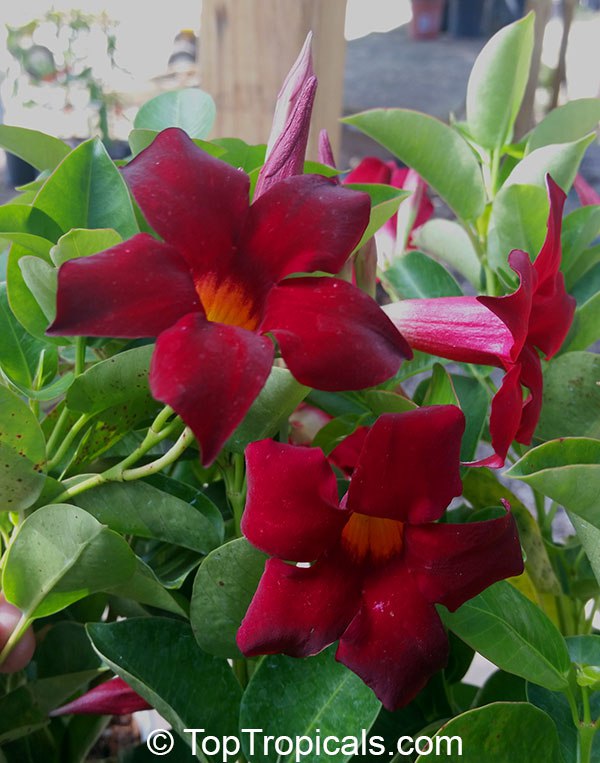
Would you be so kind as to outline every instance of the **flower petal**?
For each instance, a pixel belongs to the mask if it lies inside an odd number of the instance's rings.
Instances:
[[[269,294],[264,318],[259,330],[272,333],[278,342],[284,359],[293,375],[302,383],[321,390],[341,390],[360,389],[381,383],[395,374],[402,359],[412,356],[411,350],[373,299],[345,281],[323,277],[306,277],[286,280],[274,288]]]
[[[358,462],[368,431],[368,427],[359,427],[353,433],[349,435],[329,453],[328,460],[342,471],[345,475],[351,475]]]
[[[150,369],[150,388],[155,398],[171,406],[191,428],[202,450],[202,464],[210,465],[228,438],[244,417],[252,403],[262,388],[270,372],[273,358],[273,347],[270,340],[235,326],[207,322],[201,314],[188,314],[158,337]]]
[[[344,179],[344,183],[367,183],[390,184],[392,173],[398,166],[392,161],[385,162],[376,157],[365,157],[361,161]]]
[[[357,612],[360,604],[360,586],[356,572],[351,566],[343,564],[335,557],[321,559],[309,568],[295,567],[275,558],[267,561],[259,586],[237,634],[237,645],[247,657],[261,654],[282,653],[297,657],[304,657],[317,653],[337,639]]]
[[[115,677],[97,686],[71,702],[50,712],[51,717],[74,714],[123,715],[153,707],[141,697],[120,677]]]
[[[466,296],[403,300],[381,307],[412,348],[460,362],[478,363],[498,366],[512,361],[516,341],[508,326],[477,298]]]
[[[405,531],[405,563],[412,577],[417,580],[422,594],[429,602],[442,604],[452,611],[494,583],[508,577],[520,575],[523,571],[523,562],[517,529],[512,515],[508,510],[505,515],[497,519],[463,524],[434,523],[426,525],[407,527]]]
[[[516,437],[521,421],[523,406],[523,395],[521,385],[521,364],[517,363],[505,374],[500,387],[492,399],[489,427],[494,454],[472,462],[466,462],[466,466],[496,468],[501,468],[504,464],[510,445]]]
[[[425,685],[431,676],[445,666],[448,656],[448,640],[440,619],[432,604],[426,601],[412,578],[407,573],[402,562],[398,560],[395,564],[387,565],[364,583],[362,607],[341,637],[335,658],[359,676],[375,693],[387,709],[392,711],[410,702]]]
[[[321,450],[279,443],[268,439],[248,445],[246,449],[248,492],[246,507],[242,519],[241,528],[244,534],[253,545],[271,555],[300,562],[313,561],[338,542],[341,532],[349,514],[338,508],[337,487],[333,472]]]
[[[461,410],[454,405],[425,407],[399,414],[385,414],[379,417],[368,433],[349,487],[347,505],[350,510],[367,515],[415,523],[434,521],[440,517],[452,498],[463,493],[459,472],[459,458],[461,439],[466,424]]]
[[[149,223],[164,240],[178,248],[195,272],[204,273],[214,261],[231,255],[248,210],[249,179],[246,174],[211,156],[197,147],[184,131],[177,128],[168,128],[160,133],[152,144],[131,161],[122,171],[126,181]]]
[[[240,246],[245,256],[268,275],[273,283],[292,273],[320,270],[337,274],[358,243],[368,223],[370,212],[369,195],[340,187],[334,180],[314,175],[297,175],[277,183],[252,204]]]
[[[133,338],[154,337],[188,313],[202,310],[187,264],[174,248],[144,233],[97,254],[68,261],[60,267],[58,276],[57,315],[47,334],[61,336],[76,335]]]
[[[559,271],[561,260],[561,240],[562,214],[566,195],[548,174],[546,178],[550,203],[550,211],[547,226],[547,234],[541,250],[533,265],[538,278],[538,283],[534,295],[528,334],[528,342],[542,350],[547,359],[551,358],[560,348],[570,328],[577,303],[566,291],[564,276]]]
[[[536,350],[526,345],[519,358],[521,367],[520,382],[529,389],[530,393],[522,405],[522,414],[518,430],[515,435],[515,439],[522,444],[530,445],[538,422],[543,402],[543,377],[540,359]]]

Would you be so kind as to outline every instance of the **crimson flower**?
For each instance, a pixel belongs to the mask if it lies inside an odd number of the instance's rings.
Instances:
[[[120,677],[115,677],[95,687],[76,699],[50,712],[51,717],[74,714],[123,715],[153,707],[141,697]]]
[[[509,265],[519,278],[519,287],[512,293],[503,297],[471,296],[403,300],[383,308],[413,348],[456,361],[497,366],[506,370],[501,387],[493,398],[490,419],[490,431],[494,454],[475,463],[495,468],[502,466],[512,440],[530,445],[539,418],[542,402],[543,378],[538,348],[548,360],[558,352],[570,328],[576,304],[574,299],[566,293],[564,275],[560,272],[562,211],[566,197],[561,188],[547,175],[550,210],[545,241],[533,264],[525,252],[513,249],[508,258]],[[530,391],[523,400],[521,384]]]
[[[344,183],[380,183],[413,192],[411,197],[402,204],[398,212],[391,217],[376,234],[379,261],[382,267],[389,265],[395,256],[402,254],[406,247],[412,247],[412,232],[429,220],[434,210],[432,203],[427,194],[425,182],[415,170],[408,168],[399,168],[394,161],[385,162],[375,157],[366,157],[345,178]]]
[[[510,513],[493,520],[458,525],[438,523],[449,501],[463,491],[459,474],[459,450],[465,421],[462,412],[454,406],[436,406],[379,417],[367,435],[346,496],[338,503],[335,476],[321,451],[265,440],[247,446],[248,498],[241,529],[251,543],[271,556],[237,636],[238,646],[246,656],[281,652],[298,658],[313,655],[339,639],[336,657],[365,681],[389,710],[408,703],[447,661],[448,641],[434,603],[453,610],[497,580],[522,573],[523,565],[515,523]]]
[[[360,239],[369,219],[369,197],[344,189],[321,176],[293,176],[275,184],[250,206],[248,175],[201,151],[183,131],[172,127],[160,133],[152,144],[125,167],[123,173],[142,211],[163,242],[143,233],[100,253],[64,263],[58,274],[57,316],[48,333],[61,336],[158,337],[150,369],[150,388],[155,398],[170,405],[192,429],[202,450],[203,464],[210,464],[261,390],[271,370],[274,354],[273,336],[290,371],[302,384],[326,390],[359,389],[380,383],[396,372],[403,357],[411,357],[410,348],[374,301],[345,281],[327,277],[285,277],[291,274],[318,271],[337,273]]]

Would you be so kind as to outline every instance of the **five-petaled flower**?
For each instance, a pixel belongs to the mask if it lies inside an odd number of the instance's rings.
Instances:
[[[322,451],[267,440],[251,444],[246,450],[248,473],[248,500],[241,527],[250,542],[270,555],[256,593],[239,630],[236,642],[246,656],[281,652],[295,657],[311,656],[339,639],[336,658],[360,676],[390,710],[408,702],[447,661],[448,641],[434,603],[453,610],[497,580],[522,573],[523,563],[514,520],[509,512],[497,519],[457,525],[438,522],[451,499],[463,491],[459,474],[459,450],[465,421],[462,412],[454,406],[437,406],[381,416],[368,432],[346,496],[338,503],[336,481]]]
[[[506,370],[501,387],[493,398],[490,419],[490,432],[494,454],[475,463],[496,468],[502,466],[512,441],[530,445],[539,418],[542,402],[543,378],[538,348],[548,360],[558,352],[569,330],[575,310],[575,299],[567,294],[563,274],[559,271],[561,260],[561,225],[565,194],[551,177],[547,176],[550,210],[545,241],[533,264],[525,252],[513,249],[508,258],[509,265],[519,277],[520,284],[514,293],[501,297],[449,297],[426,299],[408,299],[388,305],[384,309],[413,348],[461,362],[498,366]],[[524,400],[521,384],[530,391]]]
[[[160,133],[152,144],[125,167],[122,172],[146,218],[163,241],[143,233],[98,254],[63,263],[58,276],[57,315],[49,334],[135,338],[158,337],[149,375],[153,396],[171,406],[192,429],[201,447],[203,464],[211,463],[261,390],[271,370],[274,354],[273,336],[290,371],[302,384],[326,390],[359,389],[380,383],[395,374],[403,357],[411,357],[411,350],[390,321],[373,300],[343,280],[322,276],[285,277],[295,273],[338,272],[360,239],[369,220],[369,197],[344,189],[324,177],[307,175],[290,177],[273,185],[249,206],[249,176],[200,150],[184,132],[173,127]]]

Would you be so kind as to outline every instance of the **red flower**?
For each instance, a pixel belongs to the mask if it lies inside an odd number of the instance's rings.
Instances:
[[[533,263],[525,252],[514,250],[508,257],[509,265],[519,277],[520,283],[516,291],[504,297],[453,297],[404,300],[383,308],[413,348],[461,362],[485,364],[501,367],[507,371],[500,388],[492,402],[490,430],[494,455],[475,463],[496,468],[502,466],[512,440],[530,445],[538,421],[542,403],[543,377],[538,349],[549,359],[558,352],[570,328],[575,308],[575,300],[566,292],[563,274],[559,271],[561,259],[561,225],[565,194],[551,178],[547,176],[550,209],[546,239],[539,254]],[[523,400],[521,384],[529,390],[528,396]]]
[[[243,532],[252,544],[274,557],[267,562],[260,584],[237,634],[238,646],[246,656],[281,652],[298,658],[312,655],[339,639],[336,658],[355,672],[372,688],[387,708],[393,709],[410,701],[447,659],[447,637],[433,603],[439,603],[453,610],[500,578],[522,573],[523,565],[514,521],[509,513],[498,519],[459,525],[437,523],[449,501],[463,491],[459,475],[459,450],[465,421],[461,411],[453,406],[440,406],[381,416],[367,434],[347,495],[339,504],[333,472],[319,449],[302,448],[267,440],[247,446],[248,500],[242,523]],[[311,563],[297,566],[282,560]]]
[[[380,383],[397,372],[402,357],[411,356],[409,347],[374,301],[344,281],[327,277],[282,278],[297,272],[338,272],[364,232],[369,216],[368,196],[343,189],[320,176],[294,176],[276,184],[249,207],[249,176],[202,152],[184,132],[173,127],[164,131],[124,169],[124,176],[147,219],[164,241],[142,234],[96,255],[69,261],[60,267],[56,319],[49,330],[49,334],[124,337],[158,337],[150,371],[150,386],[154,397],[172,406],[193,431],[202,449],[202,461],[210,464],[258,394],[271,370],[275,347],[266,334],[274,337],[291,372],[303,384],[327,390],[359,389]]]
[[[415,229],[427,222],[435,210],[426,192],[426,184],[417,172],[409,168],[399,168],[394,161],[385,162],[375,157],[366,157],[345,178],[344,183],[376,183],[385,184],[412,192],[411,197],[401,205],[399,212],[393,215],[376,234],[378,249],[378,258],[382,267],[389,265],[395,256],[401,255],[407,246],[410,248],[412,244],[412,235]]]
[[[120,677],[115,677],[97,686],[71,702],[51,712],[52,717],[70,714],[120,715],[133,713],[140,710],[151,709],[152,706],[141,697]]]

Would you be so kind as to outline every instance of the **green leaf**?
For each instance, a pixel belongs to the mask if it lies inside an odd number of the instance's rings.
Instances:
[[[589,352],[567,352],[546,365],[544,373],[543,406],[535,435],[536,439],[549,440],[561,437],[585,437],[600,438],[600,356]]]
[[[365,402],[376,417],[384,413],[399,413],[415,409],[418,406],[413,401],[403,396],[391,391],[381,390],[368,390],[362,393]]]
[[[485,202],[485,194],[481,170],[473,152],[459,133],[433,117],[413,111],[401,109],[378,109],[343,118],[343,122],[352,125],[378,142],[407,165],[415,169],[455,212],[460,219],[473,220],[482,213]],[[452,172],[447,171],[447,158],[452,156]]]
[[[453,405],[459,407],[459,402],[454,387],[453,380],[443,366],[438,363],[434,363],[432,375],[427,383],[422,400],[420,404],[424,406],[447,405]]]
[[[443,266],[419,251],[411,251],[405,255],[396,259],[393,263],[382,275],[383,280],[389,284],[399,299],[439,297],[444,296],[461,296],[462,292],[456,281]]]
[[[226,658],[240,658],[241,654],[236,646],[236,634],[255,592],[264,569],[266,555],[256,549],[243,537],[230,542],[211,552],[201,565],[196,575],[190,608],[190,621],[198,644],[207,653]]]
[[[50,251],[50,256],[55,266],[58,267],[65,262],[76,258],[88,256],[112,247],[121,242],[122,238],[116,231],[110,228],[100,229],[84,229],[78,228],[70,231],[61,237],[56,244]]]
[[[464,463],[473,460],[485,425],[489,404],[489,394],[485,387],[476,379],[456,374],[452,374],[450,378],[457,397],[459,406],[464,412],[466,425],[461,444],[460,458]]]
[[[60,233],[60,229],[55,221],[43,211],[27,204],[0,206],[0,231],[3,238],[12,233],[28,234],[32,238],[45,240],[49,242],[54,241]],[[39,241],[34,245],[41,245]],[[44,251],[38,253],[43,255]]]
[[[584,350],[590,347],[600,338],[600,292],[598,292],[576,309],[571,329],[563,346],[563,349],[571,351]],[[587,280],[588,274],[583,277]]]
[[[91,414],[102,412],[116,405],[123,404],[133,399],[150,396],[148,381],[149,364],[154,349],[152,345],[147,345],[126,351],[93,365],[77,378],[71,386],[67,395],[67,405],[70,410]]]
[[[596,129],[600,118],[600,98],[583,98],[571,101],[549,112],[545,117],[533,130],[528,137],[526,150],[528,154],[536,149],[551,144],[556,144],[576,141]]]
[[[184,618],[188,615],[187,609],[173,595],[163,587],[150,567],[138,558],[133,576],[126,581],[108,589],[108,593],[125,598],[166,611]]]
[[[535,750],[535,760],[547,763],[563,763],[556,729],[550,718],[538,708],[523,702],[508,703],[499,702],[471,710],[447,722],[433,738],[434,743],[437,737],[454,738],[451,752],[442,738],[438,755],[435,743],[433,753],[420,755],[415,763],[483,763],[505,763],[510,760],[516,763],[532,763],[532,750]],[[462,754],[458,753],[458,739],[462,742]]]
[[[141,481],[107,483],[77,496],[77,503],[98,521],[121,534],[145,538],[153,538],[206,554],[219,545],[223,538],[223,528],[215,528],[213,512],[209,518],[202,513],[202,506],[196,508],[184,501]]]
[[[131,576],[135,567],[135,557],[124,539],[98,522],[83,510],[66,504],[54,504],[39,509],[25,520],[7,555],[3,573],[2,586],[6,599],[20,608],[27,620],[48,616],[93,593],[115,585]],[[30,563],[35,557],[35,564]]]
[[[87,626],[88,633],[95,648],[109,666],[154,707],[172,725],[174,730],[189,744],[192,737],[183,730],[192,728],[205,729],[207,735],[221,737],[237,735],[241,689],[226,661],[207,655],[197,646],[190,626],[186,623],[169,619],[151,617],[112,623],[92,623]],[[198,756],[201,760],[222,763],[223,758],[219,755]]]
[[[10,380],[26,387],[31,387],[37,369],[40,355],[43,349],[50,346],[30,335],[15,318],[9,305],[5,283],[0,283],[0,367]]]
[[[444,623],[464,641],[501,669],[527,679],[553,690],[561,690],[566,688],[570,662],[564,640],[559,632],[541,610],[507,582],[502,581],[493,585],[473,599],[465,603],[453,614],[440,609]]]
[[[37,649],[35,657],[38,678],[44,678],[85,671],[98,670],[101,666],[101,662],[91,646],[83,625],[72,621],[64,621],[56,623],[49,627]]]
[[[52,170],[70,153],[71,148],[61,140],[36,130],[5,125],[0,125],[0,147],[19,157],[33,166],[39,171]]]
[[[513,185],[503,187],[497,195],[492,208],[488,246],[489,263],[496,269],[501,268],[507,269],[508,254],[514,249],[520,249],[528,253],[532,259],[538,254],[546,236],[549,203],[545,189],[534,185]]]
[[[568,516],[574,527],[591,566],[595,577],[600,585],[600,529],[580,517],[576,514],[568,512]]]
[[[564,272],[568,290],[578,281],[586,270],[594,264],[584,254],[585,249],[600,235],[600,206],[588,205],[574,210],[563,219],[561,241],[563,255],[560,268]]]
[[[356,246],[354,251],[358,250],[397,212],[401,202],[409,196],[410,192],[387,185],[379,184],[364,183],[362,184],[346,184],[345,188],[366,193],[370,196],[371,202],[370,218],[366,229],[358,245]]]
[[[264,164],[266,152],[266,144],[251,145],[238,138],[217,138],[210,143],[213,148],[218,147],[222,152],[216,156],[232,166],[241,168],[245,172],[249,174],[261,167]]]
[[[240,714],[240,727],[244,729],[257,728],[263,731],[256,734],[256,750],[254,755],[250,754],[247,734],[242,740],[246,755],[256,763],[292,763],[296,758],[294,752],[278,756],[271,743],[267,755],[263,754],[263,739],[266,735],[296,737],[300,736],[313,737],[327,733],[341,738],[354,733],[360,742],[360,729],[369,730],[379,713],[380,704],[370,689],[353,673],[334,659],[335,648],[332,647],[309,659],[296,659],[281,655],[265,656],[254,674],[243,696]],[[318,754],[312,754],[302,758],[309,763],[323,763],[348,761],[358,750],[328,756],[324,749]],[[273,712],[275,701],[277,710]]]
[[[56,314],[56,297],[58,286],[56,269],[42,258],[35,256],[25,256],[18,260],[25,284],[36,300],[49,323],[53,322]]]
[[[53,172],[35,198],[34,206],[53,218],[65,233],[74,228],[113,228],[125,239],[139,232],[127,187],[119,171],[110,158],[99,139],[93,139],[83,143],[71,152],[67,158]]]
[[[504,184],[504,188],[513,185],[534,185],[545,188],[545,176],[548,172],[558,185],[566,192],[570,189],[578,170],[579,166],[587,148],[595,139],[595,132],[574,142],[555,144],[536,149],[517,164],[508,177]]]
[[[170,127],[177,127],[182,129],[192,138],[205,138],[212,128],[216,115],[216,108],[212,96],[198,88],[187,88],[161,93],[145,103],[139,110],[134,121],[134,128],[141,129],[160,131]]]
[[[18,511],[28,507],[36,501],[43,488],[45,476],[41,473],[45,466],[46,458],[45,438],[36,417],[28,406],[17,396],[5,387],[0,385],[0,489],[1,493],[0,510],[9,511]]]
[[[469,236],[462,226],[458,222],[442,219],[431,219],[412,233],[415,245],[425,253],[443,261],[463,276],[477,289],[481,289],[481,276],[482,268],[475,250]]]
[[[480,707],[497,701],[513,702],[526,700],[526,682],[521,678],[512,674],[499,670],[491,674],[477,693],[473,703],[473,707]]]
[[[475,142],[487,149],[499,149],[511,139],[514,123],[524,95],[528,79],[534,40],[534,15],[530,14],[521,20],[504,27],[492,37],[479,54],[473,66],[468,83],[466,101],[466,114],[469,131]]]
[[[573,437],[553,440],[530,450],[506,472],[506,476],[526,482],[537,490],[594,525],[600,528],[600,506],[597,499],[600,494],[600,440],[581,437]]]
[[[287,369],[273,367],[265,385],[256,399],[253,403],[241,424],[235,430],[227,442],[225,448],[234,452],[241,453],[250,442],[256,441],[273,435],[306,396],[310,389],[298,383]]]

